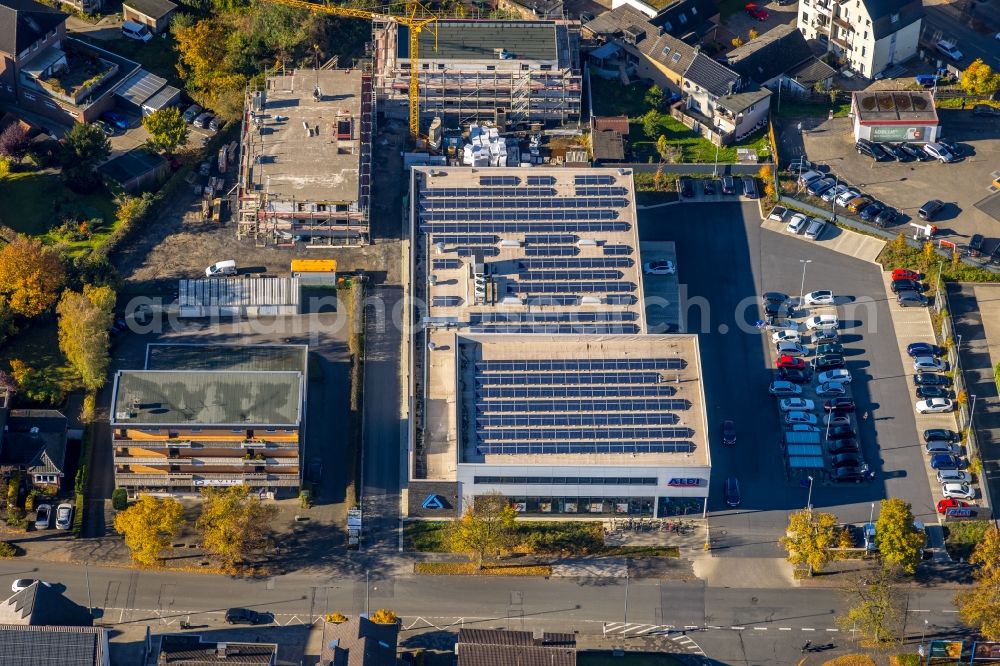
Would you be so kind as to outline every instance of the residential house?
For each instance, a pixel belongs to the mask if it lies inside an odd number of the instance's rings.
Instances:
[[[65,22],[67,15],[31,0],[0,0],[0,97],[16,102],[22,108],[65,123],[95,121],[103,111],[111,109],[115,104],[114,92],[123,81],[140,69],[138,64],[90,44],[66,36]]]
[[[146,190],[152,189],[159,184],[169,171],[169,164],[165,158],[142,146],[124,153],[100,165],[97,170],[109,185],[120,188],[125,192],[133,194]]]
[[[216,666],[224,664],[244,666],[274,666],[277,662],[278,644],[268,643],[221,641],[204,641],[200,635],[186,634],[167,634],[159,637],[159,648],[152,663],[158,666]]]
[[[0,604],[0,626],[39,626],[90,627],[93,623],[93,618],[89,609],[83,607],[68,599],[54,587],[35,581],[29,586],[14,593]],[[13,663],[0,659],[1,664]]]
[[[803,34],[793,26],[783,24],[772,29],[726,54],[724,59],[727,66],[741,76],[744,81],[751,81],[775,91],[781,88],[792,88],[798,92],[806,91],[821,81],[825,86],[833,77],[835,70],[815,57]]]
[[[684,73],[683,91],[686,95],[684,114],[697,123],[692,128],[704,133],[715,143],[723,145],[738,141],[766,125],[769,112],[771,91],[758,85],[752,81],[744,81],[738,73],[699,52]]]
[[[325,622],[323,629],[323,641],[319,666],[396,666],[396,650],[399,628],[398,623],[388,624],[375,623],[364,617],[356,617],[341,623]]]
[[[608,117],[592,116],[591,123],[591,150],[595,164],[610,164],[622,162],[626,160],[625,139],[629,134],[629,120],[626,115]]]
[[[10,410],[0,407],[0,425],[3,429],[0,441],[0,468],[8,473],[15,470],[25,473],[30,486],[40,489],[59,490],[64,477],[68,430],[66,417],[57,410]]]
[[[0,624],[0,665],[24,665],[57,664],[61,666],[110,666],[109,629],[101,627],[59,626],[27,626]]]
[[[835,54],[840,61],[865,78],[875,78],[886,70],[915,56],[917,52],[923,14],[922,0],[800,0],[796,25],[808,39],[815,39],[826,44],[828,52]]]
[[[720,20],[719,8],[715,0],[680,0],[659,11],[652,20],[653,24],[663,28],[664,32],[676,37],[689,44],[696,44],[705,40],[715,38]]]
[[[464,629],[460,630],[456,646],[457,666],[495,666],[499,665],[534,666],[573,666],[577,663],[576,654],[576,637],[572,634],[543,633],[541,638],[536,638],[532,632],[482,629]]]
[[[154,34],[159,34],[168,29],[170,21],[177,9],[177,5],[169,0],[125,0],[122,5],[124,20],[129,20],[146,26]]]

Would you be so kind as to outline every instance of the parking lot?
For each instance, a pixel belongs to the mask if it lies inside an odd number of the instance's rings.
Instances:
[[[802,138],[807,159],[823,165],[842,180],[898,210],[905,216],[898,224],[912,221],[921,223],[916,212],[927,200],[940,199],[947,205],[931,222],[939,227],[938,236],[964,246],[974,233],[991,238],[999,237],[997,221],[973,205],[990,194],[990,175],[1000,159],[1000,118],[974,117],[970,111],[940,109],[938,113],[944,137],[959,143],[963,149],[963,160],[949,164],[934,161],[876,162],[855,151],[850,118],[836,118],[822,123],[817,127],[804,133]],[[896,227],[909,235],[915,230],[905,225]]]
[[[905,380],[880,269],[875,263],[846,256],[817,244],[762,228],[756,202],[683,204],[640,212],[641,241],[675,240],[682,316],[687,332],[700,332],[709,430],[715,436],[725,419],[735,420],[739,438],[736,447],[713,446],[713,476],[709,506],[713,519],[713,541],[718,534],[718,556],[781,556],[777,541],[787,526],[787,511],[806,506],[808,489],[786,475],[780,442],[783,429],[777,409],[766,388],[775,375],[769,341],[753,324],[760,317],[759,294],[769,290],[798,295],[801,290],[831,289],[837,296],[854,298],[839,310],[842,325],[841,343],[851,351],[846,364],[853,377],[852,391],[859,408],[868,410],[870,417],[858,424],[864,457],[876,474],[875,482],[838,484],[816,481],[812,495],[813,506],[834,511],[843,522],[866,522],[873,502],[892,495],[913,503],[914,513],[927,523],[936,519],[914,417],[912,392]],[[724,508],[721,483],[730,475],[742,480],[743,504],[738,510]],[[809,260],[803,285],[801,260]],[[708,259],[686,261],[695,255]]]

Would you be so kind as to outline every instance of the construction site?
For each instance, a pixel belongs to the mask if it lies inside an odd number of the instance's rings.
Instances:
[[[301,243],[326,246],[363,244],[369,241],[369,209],[371,190],[372,136],[374,129],[375,97],[369,68],[322,69],[298,70],[268,77],[263,87],[248,91],[242,126],[237,218],[237,232],[239,239],[252,239],[257,245]]]
[[[579,51],[579,23],[571,21],[519,21],[442,19],[419,31],[419,55],[416,63],[410,55],[410,27],[395,21],[377,21],[373,26],[375,49],[375,84],[381,111],[388,118],[407,118],[411,72],[417,69],[419,80],[419,108],[422,119],[441,118],[445,128],[454,128],[475,121],[491,121],[500,129],[526,128],[531,124],[550,126],[576,126],[580,123],[582,82]]]

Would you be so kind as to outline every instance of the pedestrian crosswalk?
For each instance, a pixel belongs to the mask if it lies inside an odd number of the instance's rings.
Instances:
[[[672,625],[655,625],[636,623],[628,623],[610,622],[603,625],[604,636],[613,636],[618,635],[626,637],[663,637],[677,644],[678,648],[683,649],[691,653],[704,656],[705,652],[685,631],[700,628],[695,626],[685,627],[676,627]]]

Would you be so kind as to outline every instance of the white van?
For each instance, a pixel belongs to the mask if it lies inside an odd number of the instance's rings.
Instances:
[[[153,36],[146,26],[133,21],[127,20],[123,22],[121,30],[124,37],[144,42],[150,41],[153,37]]]
[[[225,260],[216,263],[206,268],[205,273],[207,277],[213,277],[225,275],[235,275],[237,272],[235,260]]]

